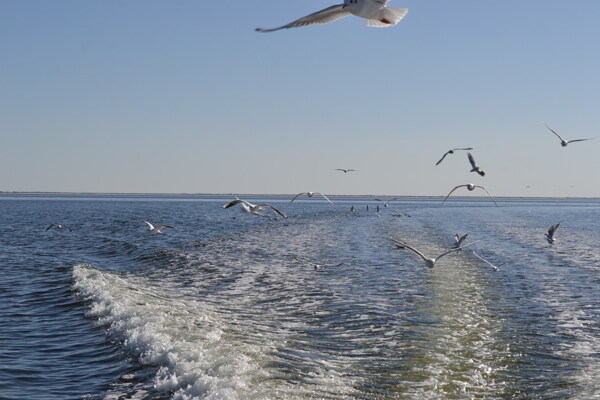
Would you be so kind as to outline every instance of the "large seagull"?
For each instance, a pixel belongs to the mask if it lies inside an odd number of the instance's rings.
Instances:
[[[269,32],[296,27],[300,27],[315,24],[326,24],[351,15],[355,15],[366,19],[369,27],[386,27],[398,24],[407,13],[409,9],[387,7],[388,0],[344,0],[344,4],[335,5],[314,13],[308,15],[285,25],[270,29],[256,28],[256,31],[263,32]]]

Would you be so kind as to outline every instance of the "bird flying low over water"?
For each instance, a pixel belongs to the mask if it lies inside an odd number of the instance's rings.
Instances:
[[[371,27],[386,27],[398,24],[405,16],[409,10],[405,8],[397,8],[387,7],[388,0],[344,0],[344,4],[335,5],[314,13],[308,15],[285,25],[270,29],[256,28],[256,31],[263,32],[269,32],[296,27],[300,27],[315,24],[325,24],[336,21],[341,18],[353,15],[367,19],[367,25]]]
[[[494,271],[498,271],[500,266],[501,266],[507,263],[503,263],[498,266],[495,265],[486,259],[485,259],[476,253],[475,251],[471,250],[474,255],[481,260],[488,264]]]
[[[333,204],[333,202],[326,196],[321,193],[317,192],[302,192],[298,194],[290,201],[290,204],[297,198],[302,195],[306,195],[310,198],[314,197],[316,195],[322,196],[324,198],[330,203]]]
[[[554,235],[556,231],[560,224],[556,224],[550,227],[545,235],[545,237],[549,244],[552,245],[556,240],[554,237]]]
[[[455,233],[454,238],[454,243],[452,247],[455,248],[460,247],[461,245],[466,239],[469,234],[469,233],[459,237],[458,233]]]
[[[566,147],[569,143],[582,141],[591,140],[595,138],[576,139],[570,140],[565,140],[556,132],[547,125],[544,122],[544,124],[548,130],[549,129],[552,133],[558,137],[561,142],[561,146],[564,147]]]
[[[343,265],[344,263],[342,262],[334,264],[323,264],[317,263],[313,261],[295,256],[292,257],[297,261],[308,264],[313,266],[315,270],[325,267],[335,267]]]
[[[147,221],[143,220],[148,226],[148,229],[150,233],[155,234],[164,234],[164,232],[160,231],[164,228],[176,229],[176,227],[175,226],[167,225],[160,225],[156,227],[151,223]]]
[[[223,208],[228,208],[239,204],[243,207],[245,211],[255,215],[265,217],[271,219],[273,218],[268,215],[264,214],[259,211],[265,208],[270,208],[276,213],[285,218],[288,216],[274,207],[266,203],[255,205],[244,200],[236,199],[224,205],[223,204]]]
[[[479,175],[484,176],[485,176],[485,172],[477,165],[474,158],[471,153],[468,153],[468,159],[472,167],[471,171],[469,172],[477,172]]]
[[[66,229],[70,231],[72,231],[72,230],[69,226],[61,224],[52,224],[46,228],[46,231],[54,227],[58,229]]]
[[[390,202],[394,201],[398,199],[396,196],[395,198],[389,199],[379,199],[377,198],[373,200],[377,201],[382,202],[384,207],[388,207]]]
[[[430,268],[434,267],[436,262],[442,257],[453,252],[459,251],[465,247],[475,243],[475,242],[465,245],[461,247],[457,247],[447,251],[434,258],[429,258],[425,256],[422,252],[411,246],[405,243],[400,241],[393,238],[389,238],[398,246],[398,248],[402,249],[406,248],[410,250],[416,254],[424,261],[426,266]]]
[[[459,185],[452,189],[445,198],[443,202],[444,203],[453,192],[457,189],[461,187],[466,187],[469,191],[473,191],[475,188],[479,188],[483,189],[494,203],[497,207],[497,204],[494,199],[484,186],[476,185],[470,183],[468,184]]]
[[[473,148],[454,148],[456,149],[452,149],[446,152],[439,161],[435,164],[436,166],[440,164],[448,154],[454,154],[455,151],[462,150],[473,150]]]

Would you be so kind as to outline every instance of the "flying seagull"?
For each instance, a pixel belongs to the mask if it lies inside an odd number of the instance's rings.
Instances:
[[[552,245],[556,240],[554,237],[554,235],[556,231],[560,224],[556,224],[550,227],[545,235],[545,237],[549,244]]]
[[[155,234],[164,234],[164,232],[160,231],[164,228],[169,228],[173,229],[177,228],[175,226],[167,225],[160,225],[156,227],[151,223],[147,221],[143,220],[148,226],[148,229],[150,233]]]
[[[244,200],[236,199],[224,205],[223,204],[223,208],[228,208],[240,204],[244,209],[246,211],[253,214],[271,219],[271,217],[267,215],[260,212],[261,209],[266,208],[270,208],[276,213],[285,218],[288,216],[286,215],[274,207],[266,203],[255,205]]]
[[[458,233],[455,233],[454,238],[454,243],[452,247],[455,248],[460,247],[461,245],[466,239],[469,234],[468,233],[464,235],[459,237]]]
[[[398,199],[396,196],[395,198],[387,200],[379,199],[377,198],[373,200],[378,201],[379,201],[383,203],[383,206],[387,208],[389,205],[389,203]]]
[[[337,168],[334,170],[338,170],[343,172],[346,173],[353,171],[357,171],[354,169],[345,169]]]
[[[308,15],[285,25],[275,28],[268,29],[260,28],[256,28],[256,31],[263,32],[270,32],[279,30],[316,24],[326,24],[347,16],[354,15],[367,19],[367,25],[371,27],[386,27],[398,24],[403,17],[407,14],[408,9],[387,7],[388,0],[344,0],[344,4],[335,5],[314,13]]]
[[[423,259],[427,267],[432,268],[434,267],[437,260],[446,255],[459,250],[476,242],[474,242],[461,247],[454,248],[445,252],[441,254],[435,258],[428,258],[421,252],[415,248],[405,243],[395,239],[389,238],[401,249],[406,248],[412,251]]]
[[[485,172],[477,165],[471,153],[468,153],[468,158],[472,168],[470,172],[477,172],[479,175],[484,176],[485,176]]]
[[[297,257],[298,256],[293,256],[293,258],[297,261],[308,264],[313,266],[315,270],[325,267],[335,267],[340,266],[344,264],[343,262],[335,264],[323,264],[317,263],[313,261]]]
[[[66,229],[70,231],[72,231],[72,230],[69,226],[61,224],[52,224],[46,228],[46,231],[54,227],[58,228],[59,229]]]
[[[455,151],[462,150],[473,150],[473,148],[455,148],[446,152],[439,161],[435,164],[436,166],[440,164],[448,154],[454,154]]]
[[[329,203],[333,204],[333,202],[329,200],[326,196],[319,192],[302,192],[298,194],[290,201],[290,204],[300,196],[305,194],[310,198],[314,197],[315,195],[319,195],[326,199]]]
[[[505,264],[507,263],[503,263],[498,266],[497,266],[493,264],[489,261],[480,256],[474,251],[472,249],[472,252],[475,256],[489,265],[494,271],[498,271],[499,267]]]
[[[466,187],[469,191],[473,191],[476,188],[480,188],[484,190],[492,200],[497,207],[497,204],[494,199],[484,186],[476,185],[470,183],[468,184],[459,185],[452,189],[445,198],[443,202],[444,203],[453,192],[457,189],[461,187]]]
[[[564,140],[559,134],[544,123],[545,126],[555,135],[560,139],[562,147],[566,147],[569,143],[582,141],[595,139],[593,138],[580,139],[568,140]]]

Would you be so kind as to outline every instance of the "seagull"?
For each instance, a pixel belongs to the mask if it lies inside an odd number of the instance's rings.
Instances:
[[[446,152],[439,161],[435,164],[436,166],[440,164],[448,154],[454,154],[455,151],[462,150],[473,150],[473,148],[455,148]]]
[[[389,205],[389,203],[398,199],[396,196],[395,198],[387,200],[378,199],[376,199],[373,200],[378,201],[382,202],[384,207],[387,208]]]
[[[357,171],[354,169],[345,169],[337,168],[334,170],[338,170],[343,172],[346,173],[353,171]]]
[[[389,238],[401,249],[406,248],[412,251],[421,257],[425,263],[426,267],[433,268],[437,260],[446,255],[456,251],[460,250],[465,247],[475,243],[475,242],[466,245],[461,247],[454,248],[445,252],[441,254],[435,258],[428,258],[421,252],[415,248],[395,239]]]
[[[484,176],[485,176],[485,172],[477,165],[471,153],[468,153],[468,158],[472,168],[470,172],[477,172],[479,175]]]
[[[236,199],[224,205],[223,204],[223,208],[228,208],[236,205],[241,204],[245,211],[253,214],[271,219],[271,217],[267,215],[260,212],[261,209],[266,208],[270,208],[276,213],[285,218],[288,216],[286,215],[274,207],[266,203],[255,205],[244,200]]]
[[[469,234],[469,233],[466,234],[460,237],[459,236],[457,233],[455,233],[454,238],[454,243],[452,247],[455,248],[460,247],[461,245],[466,239]]]
[[[335,264],[320,264],[310,260],[300,258],[296,256],[292,256],[295,260],[300,262],[309,264],[313,266],[315,270],[325,267],[335,267],[340,266],[344,264],[343,262]]]
[[[314,197],[315,195],[319,195],[326,199],[329,203],[333,204],[333,202],[329,200],[329,198],[321,193],[319,192],[302,192],[298,194],[290,201],[290,204],[297,198],[300,196],[305,194],[310,198]]]
[[[497,266],[493,264],[489,261],[480,256],[474,251],[472,249],[472,252],[475,256],[489,265],[494,271],[498,271],[499,267],[505,264],[507,263],[503,263],[498,266]]]
[[[556,240],[554,237],[555,232],[559,226],[561,224],[556,224],[550,227],[545,235],[545,237],[549,244],[552,245]]]
[[[313,24],[326,24],[347,16],[354,15],[367,19],[367,25],[371,27],[386,27],[398,24],[408,13],[408,9],[387,7],[388,0],[344,0],[344,4],[334,5],[317,12],[308,15],[285,25],[275,28],[268,29],[260,28],[255,29],[259,32],[271,32],[283,29],[305,26]]]
[[[484,190],[492,200],[497,207],[497,204],[494,199],[484,186],[476,185],[470,183],[468,184],[459,185],[450,191],[450,192],[445,198],[443,202],[444,203],[451,194],[457,189],[461,187],[466,187],[469,191],[473,191],[476,188],[480,188]]]
[[[46,228],[46,231],[54,227],[55,227],[59,229],[68,229],[66,230],[72,231],[72,230],[69,226],[60,224],[52,224]]]
[[[156,227],[154,225],[147,221],[143,220],[148,226],[148,230],[153,234],[164,234],[164,232],[160,231],[164,228],[168,228],[175,229],[177,228],[175,226],[167,225],[160,225]]]
[[[545,126],[560,139],[562,147],[566,147],[569,143],[582,141],[595,139],[593,138],[579,139],[569,140],[565,140],[556,132],[547,125],[544,123]]]

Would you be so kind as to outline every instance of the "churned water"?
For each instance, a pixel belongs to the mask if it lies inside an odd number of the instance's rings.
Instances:
[[[220,207],[231,198],[222,196],[80,195],[0,195],[0,399],[542,399],[600,399],[600,199],[498,199],[499,208],[484,198],[453,198],[442,207],[440,198],[402,198],[385,207],[370,197],[333,197],[334,206],[318,198],[290,201],[291,196],[247,196],[249,201],[267,201],[289,215],[276,221]],[[434,257],[449,249],[454,233],[468,233],[473,246],[439,260],[432,270],[412,253],[399,249],[389,238],[401,239]],[[151,235],[142,220],[177,226],[161,235]],[[554,246],[543,240],[548,227],[560,222]],[[472,254],[471,249],[501,268],[495,272]],[[45,229],[53,223],[67,224],[73,230]]]

